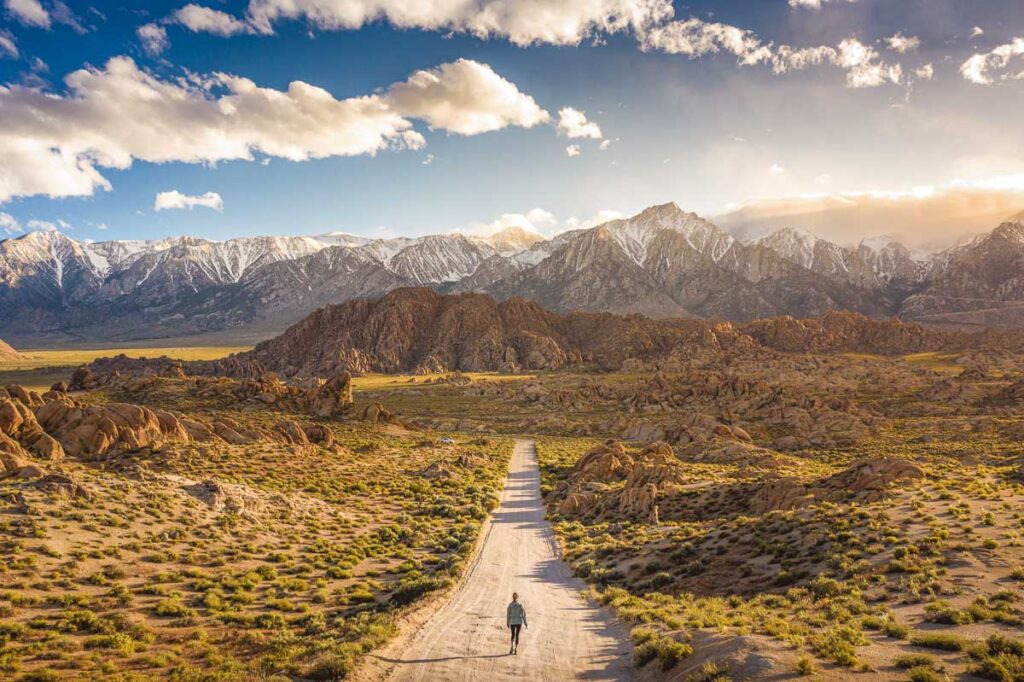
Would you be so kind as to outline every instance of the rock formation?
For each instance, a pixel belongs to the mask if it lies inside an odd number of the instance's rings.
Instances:
[[[1,339],[0,340],[0,362],[4,362],[24,359],[23,355],[19,353],[13,348]]]

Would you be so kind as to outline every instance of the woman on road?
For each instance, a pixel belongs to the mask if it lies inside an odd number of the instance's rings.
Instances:
[[[512,602],[508,605],[506,618],[507,624],[511,632],[511,643],[510,654],[516,654],[517,651],[520,629],[524,626],[528,627],[525,609],[523,605],[518,601],[518,593],[513,593],[512,598]]]

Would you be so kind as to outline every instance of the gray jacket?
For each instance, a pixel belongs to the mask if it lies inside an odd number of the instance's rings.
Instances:
[[[521,602],[514,601],[509,604],[507,608],[507,626],[518,625],[527,625],[526,611]]]

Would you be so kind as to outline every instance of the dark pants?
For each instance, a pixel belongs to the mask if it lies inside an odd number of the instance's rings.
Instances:
[[[519,634],[522,626],[519,624],[510,625],[511,635],[511,642],[514,646],[518,645]]]

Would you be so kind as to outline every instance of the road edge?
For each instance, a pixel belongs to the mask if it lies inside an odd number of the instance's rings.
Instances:
[[[493,526],[493,511],[485,520],[475,541],[473,549],[467,560],[466,568],[461,574],[456,584],[446,589],[435,592],[395,619],[395,623],[399,630],[398,634],[382,646],[363,655],[347,678],[356,682],[382,682],[390,678],[399,665],[391,659],[397,658],[396,654],[406,649],[409,643],[415,640],[432,616],[446,608],[465,587],[469,578],[478,567],[482,552]],[[508,467],[502,488],[502,495],[508,482],[508,478],[516,448],[520,442],[533,442],[527,439],[515,438],[508,462]]]

